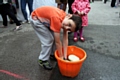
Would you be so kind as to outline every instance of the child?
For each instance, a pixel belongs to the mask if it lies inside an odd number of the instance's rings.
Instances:
[[[88,16],[87,15],[91,8],[88,0],[75,0],[72,5],[71,8],[72,6],[72,10],[74,14],[78,14],[82,19],[82,26],[78,32],[76,32],[78,31],[74,32],[74,41],[77,41],[78,39],[78,34],[79,32],[79,36],[81,41],[85,41],[84,37],[83,36],[83,27],[87,26],[88,24]]]
[[[41,49],[42,49],[40,53],[39,60],[39,64],[45,68],[45,69],[50,70],[52,69],[52,67],[49,63],[48,61],[51,54],[52,56],[50,57],[53,57],[55,49],[57,48],[59,55],[59,57],[63,59],[64,58],[66,59],[67,48],[68,44],[68,33],[69,31],[73,32],[78,30],[81,26],[82,22],[81,18],[79,16],[70,14],[66,15],[66,13],[62,10],[58,8],[50,6],[45,6],[38,8],[31,13],[31,23],[35,31],[41,42]],[[64,54],[63,56],[62,49],[62,43],[60,39],[60,32],[62,28],[63,30],[63,44]]]

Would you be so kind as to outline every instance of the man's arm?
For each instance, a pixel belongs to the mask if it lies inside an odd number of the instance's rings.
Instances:
[[[64,30],[63,37],[63,46],[64,54],[64,58],[67,59],[67,53],[68,41],[68,32]]]
[[[60,33],[58,33],[54,32],[54,35],[56,47],[58,51],[59,55],[59,57],[63,59],[62,49],[62,45],[60,37]]]

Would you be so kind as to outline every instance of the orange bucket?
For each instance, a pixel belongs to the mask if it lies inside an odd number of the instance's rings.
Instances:
[[[78,61],[73,61],[75,62],[70,61],[66,61],[60,58],[59,58],[57,49],[55,52],[55,56],[57,60],[58,66],[60,71],[63,76],[72,77],[73,77],[77,76],[80,71],[81,68],[83,63],[87,56],[86,52],[82,49],[78,47],[74,46],[68,46],[67,51],[67,57],[72,54],[73,54],[80,58],[80,60]]]

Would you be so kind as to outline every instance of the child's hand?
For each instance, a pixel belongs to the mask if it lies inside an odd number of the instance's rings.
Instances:
[[[80,15],[84,15],[86,14],[82,11],[81,10]]]
[[[63,56],[60,56],[61,59],[63,59]]]
[[[80,15],[80,11],[77,11],[78,15]]]
[[[35,16],[34,15],[32,19],[34,20],[37,20],[37,17]]]
[[[85,14],[83,11],[79,12],[81,11],[77,11],[78,15],[80,16]]]

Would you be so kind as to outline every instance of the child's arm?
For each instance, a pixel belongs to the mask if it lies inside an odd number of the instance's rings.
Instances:
[[[60,33],[54,32],[54,35],[56,47],[58,51],[59,55],[60,58],[63,59],[62,49],[62,45],[60,37]]]
[[[67,59],[67,53],[68,41],[68,32],[64,30],[63,37],[63,46],[64,54],[64,58]]]

